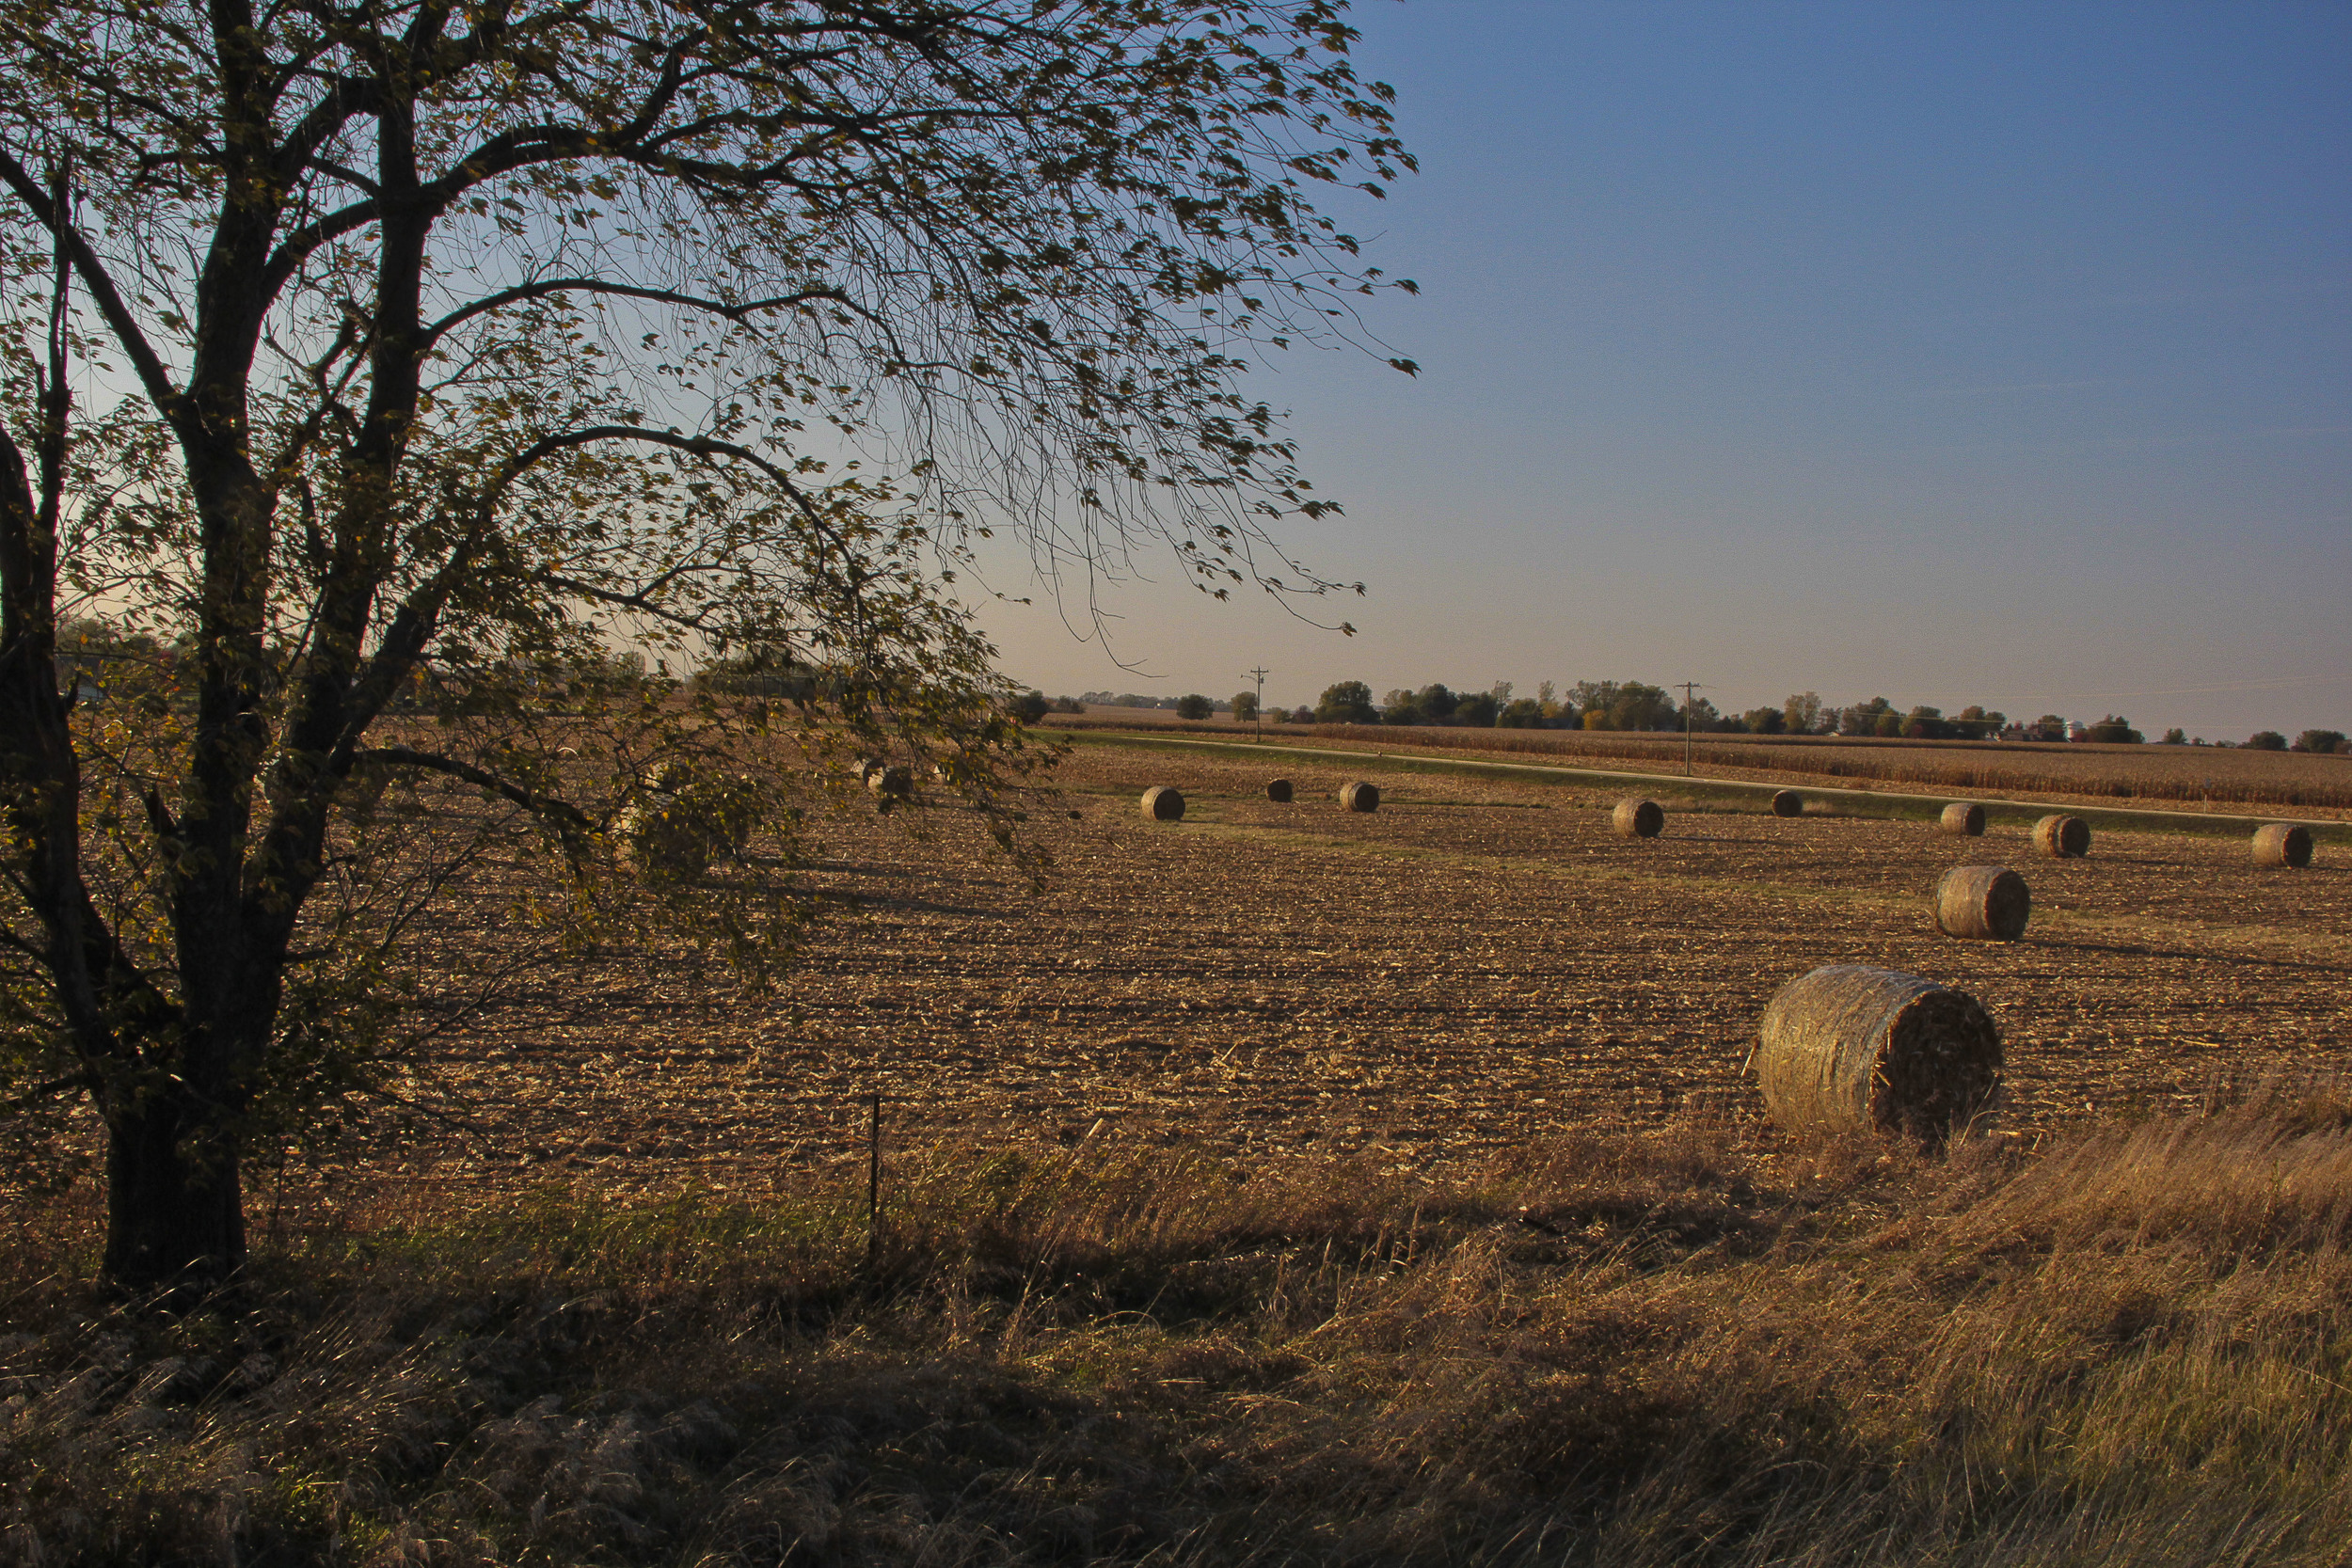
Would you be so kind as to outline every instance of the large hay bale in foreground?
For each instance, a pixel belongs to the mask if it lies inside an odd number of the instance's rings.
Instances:
[[[2041,852],[2053,858],[2079,858],[2087,853],[2090,841],[2090,830],[2089,824],[2074,816],[2055,814],[2039,818],[2033,832],[2034,843]]]
[[[1863,965],[1832,965],[1789,980],[1770,1001],[1761,1022],[1756,1066],[1769,1113],[1777,1124],[1791,1131],[1894,1132],[1938,1143],[1992,1105],[1999,1088],[2003,1048],[1996,1026],[1981,1006],[1963,992],[1919,977]]]
[[[1616,802],[1613,812],[1613,826],[1620,836],[1642,838],[1655,838],[1662,830],[1664,816],[1662,809],[1653,800],[1629,798]]]
[[[2313,840],[2308,828],[2297,824],[2273,823],[2262,826],[2255,832],[2252,841],[2252,860],[2258,865],[2300,868],[2310,866],[2313,852]]]
[[[1143,816],[1149,819],[1158,821],[1176,821],[1182,819],[1185,809],[1184,798],[1173,786],[1154,785],[1146,790],[1141,797],[1140,809]]]
[[[1271,802],[1287,803],[1293,801],[1295,791],[1294,782],[1286,778],[1278,778],[1267,783],[1264,787],[1265,798]]]
[[[1803,797],[1795,790],[1783,789],[1775,792],[1771,800],[1771,811],[1775,817],[1789,818],[1801,816],[1804,808]]]
[[[1986,811],[1981,804],[1974,802],[1951,802],[1943,808],[1939,820],[1940,832],[1957,836],[1982,836],[1986,826]]]
[[[2012,870],[1999,866],[1969,865],[1952,868],[1940,881],[1935,895],[1936,925],[1946,934],[1961,938],[2009,942],[2018,940],[2026,930],[2030,911],[2030,892],[2024,879]]]
[[[1340,792],[1340,800],[1343,810],[1353,813],[1372,813],[1377,810],[1380,800],[1380,792],[1376,784],[1361,780],[1345,784]]]

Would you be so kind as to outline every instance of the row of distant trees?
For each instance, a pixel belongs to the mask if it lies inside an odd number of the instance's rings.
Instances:
[[[1532,696],[1518,695],[1512,681],[1499,681],[1483,690],[1456,690],[1438,682],[1416,689],[1395,688],[1375,700],[1372,688],[1359,680],[1327,686],[1314,704],[1287,708],[1271,705],[1263,716],[1269,721],[1647,732],[1830,736],[1924,739],[1987,738],[2046,742],[2140,743],[2148,738],[2122,715],[2107,714],[2087,724],[2053,713],[2020,721],[1976,704],[1949,715],[1931,705],[1901,708],[1882,695],[1845,706],[1826,703],[1813,690],[1789,695],[1782,705],[1724,714],[1703,694],[1679,705],[1669,689],[1639,681],[1583,681],[1562,687],[1546,680]],[[1225,700],[1196,693],[1171,698],[1100,691],[1050,700],[1034,690],[1020,701],[1025,717],[1041,717],[1048,711],[1084,711],[1086,705],[1168,709],[1192,721],[1228,711],[1244,722],[1259,718],[1256,695],[1246,690]],[[2260,731],[2241,744],[2252,749],[2324,753],[2348,751],[2344,732],[2313,728],[2290,740],[2279,731]],[[2160,737],[2163,744],[2207,744],[2174,727]]]

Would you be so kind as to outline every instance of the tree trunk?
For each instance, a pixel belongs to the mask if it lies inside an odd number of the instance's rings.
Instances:
[[[190,1092],[175,1084],[164,1091],[138,1096],[132,1103],[108,1108],[108,1215],[104,1274],[119,1288],[135,1291],[217,1284],[245,1261],[246,1241],[238,1157],[230,1140],[206,1124],[211,1118]]]

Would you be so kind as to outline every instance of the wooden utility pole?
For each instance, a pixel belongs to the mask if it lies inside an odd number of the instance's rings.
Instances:
[[[1246,673],[1254,678],[1257,700],[1255,711],[1256,734],[1256,743],[1263,743],[1263,693],[1264,678],[1271,673],[1263,667],[1258,667]]]
[[[1699,683],[1688,681],[1680,684],[1685,692],[1686,740],[1685,777],[1692,776],[1692,757],[1694,717],[1692,705],[1692,695]]]

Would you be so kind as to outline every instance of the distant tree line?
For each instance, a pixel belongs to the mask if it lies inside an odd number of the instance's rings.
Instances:
[[[1974,705],[1949,717],[1931,705],[1902,711],[1882,696],[1845,708],[1825,704],[1817,692],[1793,693],[1784,704],[1735,713],[1720,712],[1709,698],[1695,693],[1683,705],[1665,688],[1636,680],[1582,680],[1565,687],[1543,681],[1532,696],[1518,695],[1513,682],[1499,680],[1484,690],[1451,689],[1442,684],[1391,690],[1376,702],[1365,682],[1341,682],[1327,689],[1314,705],[1299,707],[1283,716],[1298,722],[1340,722],[1634,732],[1696,732],[1717,734],[1876,736],[1931,739],[1981,737],[2001,733],[2010,724],[2006,715]],[[2054,727],[2051,738],[2068,738],[2067,721],[2053,716],[2038,722]],[[2102,721],[2127,730],[2121,720]]]
[[[1377,698],[1365,681],[1343,681],[1327,687],[1313,705],[1265,707],[1268,721],[1679,733],[1687,727],[1698,733],[1926,739],[1987,739],[2037,742],[2144,743],[2146,736],[2122,715],[2109,713],[2090,723],[2048,713],[2026,721],[1975,704],[1949,715],[1931,705],[1901,708],[1882,695],[1844,706],[1825,703],[1814,690],[1791,694],[1780,705],[1721,713],[1708,697],[1694,693],[1685,708],[1668,689],[1638,681],[1581,681],[1563,687],[1545,680],[1532,696],[1520,696],[1507,679],[1482,689],[1454,689],[1441,683],[1391,689]],[[1245,723],[1260,717],[1254,691],[1216,700],[1195,692],[1178,698],[1097,691],[1049,700],[1035,689],[1014,705],[1025,718],[1041,718],[1049,712],[1084,712],[1089,705],[1164,709],[1196,721],[1227,712]],[[2291,742],[2280,732],[2262,730],[2241,744],[2249,749],[2352,754],[2343,731],[2308,728]],[[2177,728],[2165,732],[2161,744],[2206,745]]]

